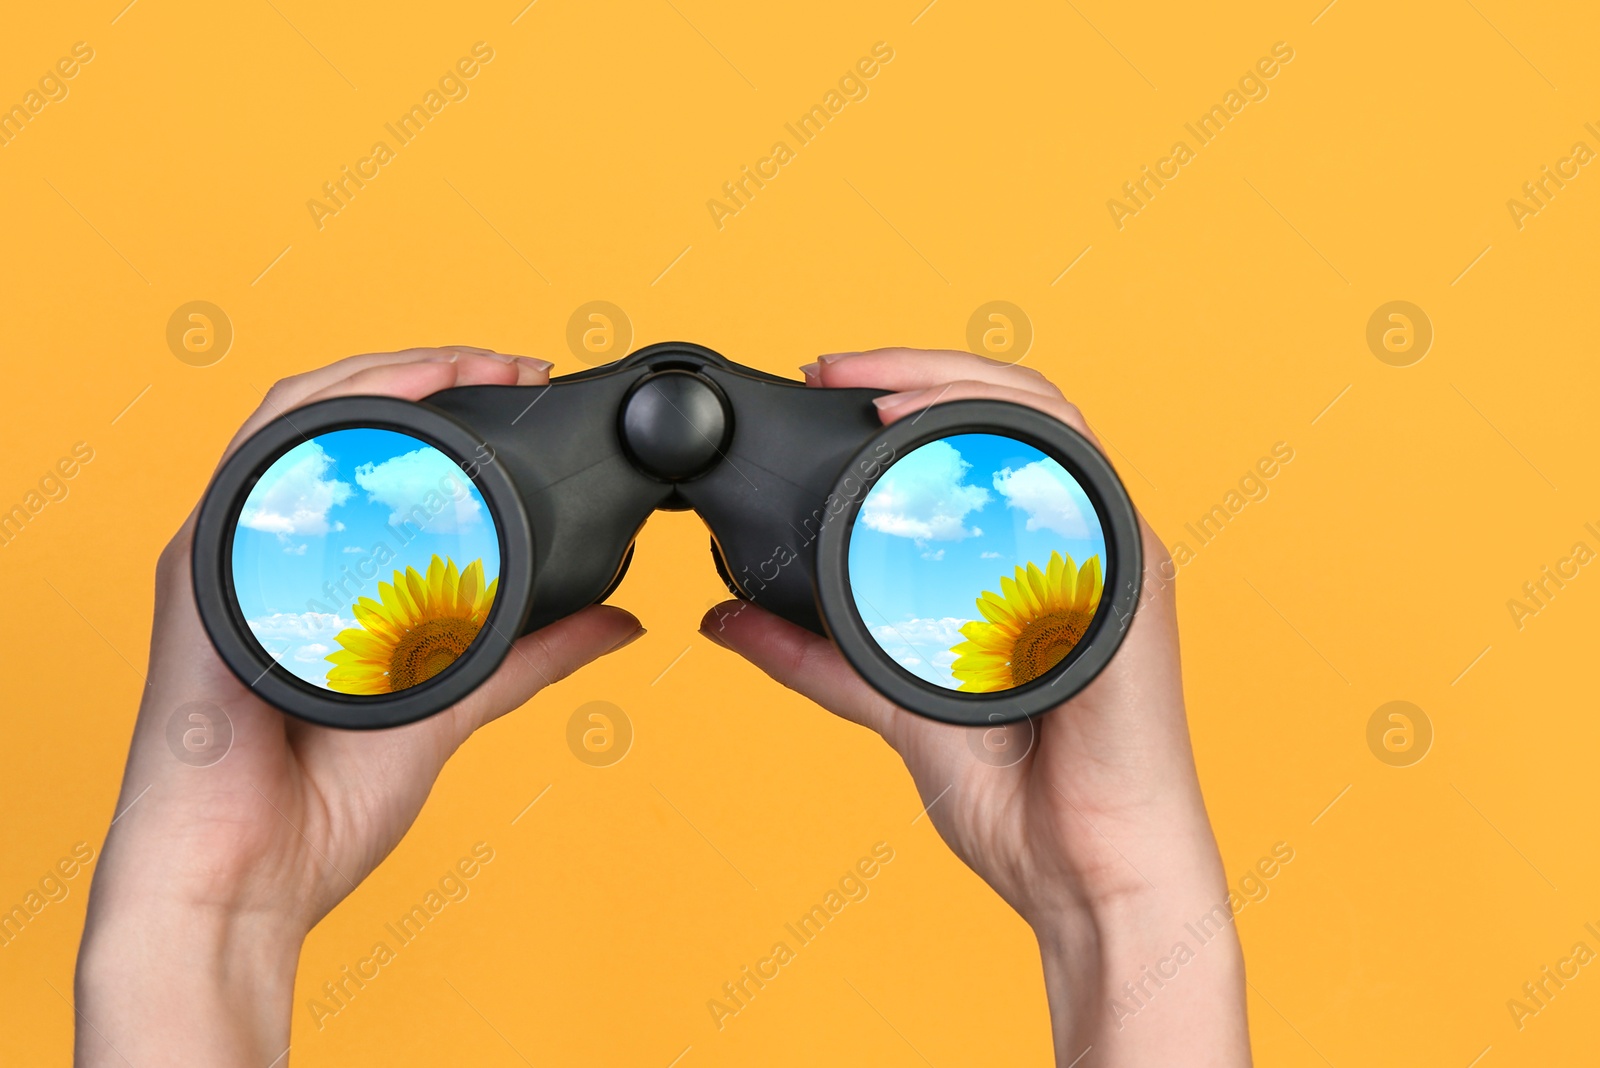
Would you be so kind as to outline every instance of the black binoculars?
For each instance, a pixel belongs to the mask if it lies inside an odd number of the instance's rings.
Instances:
[[[472,386],[449,389],[417,402],[379,396],[333,398],[287,413],[251,437],[222,465],[201,506],[193,551],[194,590],[205,629],[230,670],[271,704],[310,721],[345,728],[388,728],[442,711],[485,682],[520,636],[611,596],[633,560],[635,537],[654,510],[694,510],[709,528],[713,564],[732,595],[831,639],[866,682],[906,709],[946,722],[986,727],[1040,714],[1068,699],[1099,673],[1119,647],[1137,604],[1142,565],[1136,513],[1108,461],[1071,427],[1033,408],[992,400],[938,402],[884,427],[872,401],[882,390],[814,388],[741,365],[699,345],[671,342],[535,387]]]

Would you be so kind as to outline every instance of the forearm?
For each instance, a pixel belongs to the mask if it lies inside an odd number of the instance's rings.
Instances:
[[[1118,1068],[1156,1064],[1233,1068],[1250,1065],[1242,952],[1227,903],[1168,893],[1128,903],[1095,918],[1084,916],[1037,927],[1059,1068]]]
[[[76,982],[77,1068],[149,1063],[173,1066],[281,1066],[288,1046],[294,977],[303,931],[282,929],[277,920],[228,916],[202,909],[172,910],[155,903],[91,913],[79,956]]]

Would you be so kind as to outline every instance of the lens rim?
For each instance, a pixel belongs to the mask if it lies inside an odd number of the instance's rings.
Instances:
[[[1043,714],[1080,692],[1110,661],[1123,641],[1137,605],[1142,578],[1142,544],[1136,512],[1123,484],[1104,455],[1072,427],[1036,409],[1003,401],[974,399],[939,403],[892,423],[855,453],[835,480],[829,500],[845,503],[825,520],[818,535],[815,588],[820,613],[829,634],[852,667],[881,694],[905,708],[929,718],[958,725],[995,726]],[[1023,686],[987,693],[963,693],[917,678],[896,663],[871,635],[854,602],[849,579],[849,549],[858,512],[879,479],[899,461],[924,444],[962,434],[991,434],[1011,438],[1043,451],[1076,478],[1094,508],[1105,538],[1107,566],[1100,609],[1080,643],[1055,668]],[[877,459],[886,444],[895,458],[886,464]],[[852,491],[845,487],[851,479],[862,484]]]
[[[472,692],[493,674],[524,627],[531,607],[534,538],[522,501],[511,478],[483,437],[456,419],[424,403],[383,396],[351,396],[315,402],[272,421],[247,440],[221,465],[202,503],[194,534],[192,556],[193,588],[201,620],[217,652],[233,673],[254,693],[285,712],[322,725],[351,729],[381,729],[410,723],[446,709]],[[380,429],[404,434],[448,456],[479,489],[495,523],[500,555],[500,584],[484,627],[463,655],[433,678],[402,691],[384,695],[353,695],[317,688],[273,661],[250,631],[235,597],[232,568],[233,536],[245,502],[262,475],[290,449],[325,434],[348,429]]]

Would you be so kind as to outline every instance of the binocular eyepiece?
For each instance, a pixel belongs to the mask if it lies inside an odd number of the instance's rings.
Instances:
[[[673,341],[538,387],[460,386],[415,402],[380,396],[335,398],[294,410],[250,437],[220,469],[200,508],[193,555],[194,590],[205,629],[231,671],[277,708],[317,723],[346,728],[389,728],[442,711],[486,681],[519,637],[610,596],[632,562],[635,536],[655,509],[694,510],[707,525],[716,569],[732,595],[831,639],[867,683],[904,708],[945,722],[986,727],[1040,714],[1072,696],[1097,675],[1119,647],[1137,603],[1142,565],[1136,512],[1108,461],[1072,428],[1032,408],[993,400],[938,402],[885,428],[872,401],[882,390],[813,388],[734,363],[705,347]]]

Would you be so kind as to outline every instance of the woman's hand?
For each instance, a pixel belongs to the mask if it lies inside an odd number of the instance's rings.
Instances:
[[[78,1064],[276,1065],[288,1046],[293,980],[300,947],[307,932],[385,858],[412,824],[447,759],[475,729],[521,705],[541,688],[643,633],[637,618],[615,607],[592,607],[519,640],[495,676],[448,711],[402,728],[368,732],[323,728],[286,716],[257,698],[217,657],[197,615],[190,578],[193,513],[158,562],[155,616],[148,683],[134,730],[115,820],[95,875],[77,975]],[[314,401],[345,395],[389,395],[415,400],[456,385],[544,385],[550,364],[458,346],[359,356],[278,383],[234,439],[229,452],[271,419]],[[166,744],[168,721],[183,705],[199,701],[222,708],[232,722],[232,747],[220,762],[199,769],[181,762]]]
[[[1226,902],[1227,888],[1195,771],[1184,710],[1174,598],[1166,549],[1141,519],[1146,572],[1143,599],[1119,653],[1092,684],[1047,716],[1006,728],[1004,742],[1026,754],[981,760],[971,741],[978,730],[927,720],[890,703],[855,674],[832,643],[744,602],[728,602],[707,613],[701,632],[828,709],[880,734],[904,759],[936,828],[953,850],[1029,922],[1039,937],[1060,1065],[1076,1064],[1088,1046],[1095,1051],[1082,1066],[1177,1064],[1231,1066],[1249,1063],[1242,956]],[[983,397],[1028,405],[1056,417],[1096,441],[1078,410],[1045,378],[1029,369],[955,352],[890,349],[825,357],[803,369],[814,387],[868,387],[895,391],[877,401],[885,425],[942,401]],[[1186,925],[1218,933],[1201,942]]]

